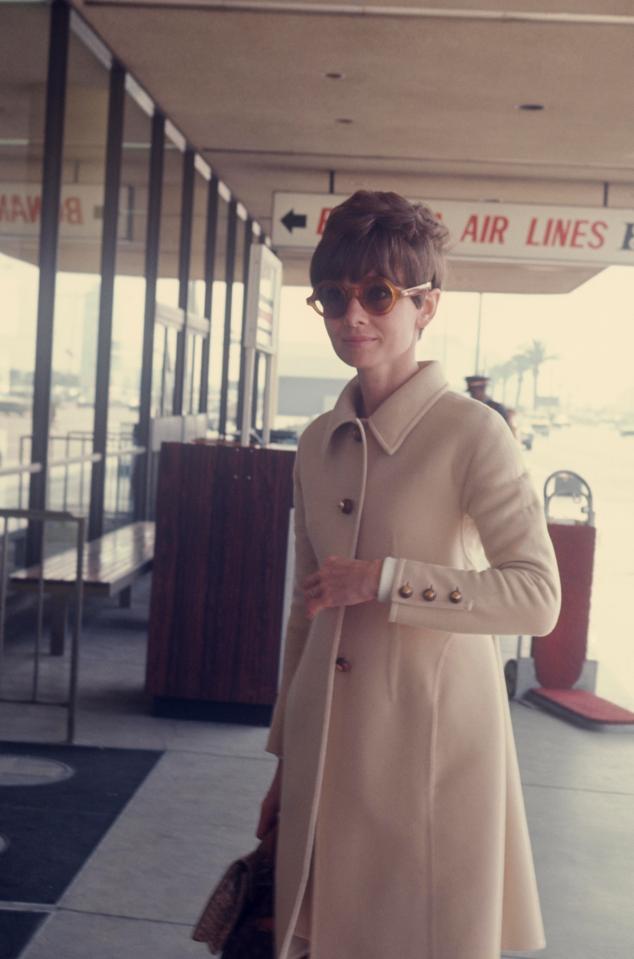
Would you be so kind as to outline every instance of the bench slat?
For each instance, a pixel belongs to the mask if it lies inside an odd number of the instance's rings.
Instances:
[[[110,532],[86,545],[84,551],[83,581],[85,585],[108,588],[147,565],[153,559],[155,526],[154,522],[140,521]],[[44,581],[46,585],[69,585],[75,583],[76,571],[76,551],[71,549],[46,559],[44,563]],[[17,586],[36,586],[40,578],[40,564],[10,574],[10,582]]]

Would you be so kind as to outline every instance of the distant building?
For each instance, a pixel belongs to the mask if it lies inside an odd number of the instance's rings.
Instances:
[[[278,406],[277,413],[281,416],[298,416],[313,417],[332,408],[342,390],[348,381],[344,379],[290,376],[280,376],[278,380]]]

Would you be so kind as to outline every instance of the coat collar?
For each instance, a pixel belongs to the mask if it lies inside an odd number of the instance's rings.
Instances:
[[[407,436],[424,415],[449,387],[441,367],[437,360],[419,363],[419,371],[387,398],[367,420],[367,426],[383,450],[390,456],[397,451]],[[335,432],[346,423],[359,423],[358,407],[359,391],[358,376],[346,385],[329,416],[323,440],[323,451],[325,452]]]

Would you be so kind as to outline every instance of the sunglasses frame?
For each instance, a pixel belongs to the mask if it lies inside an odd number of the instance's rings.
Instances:
[[[320,283],[314,288],[312,293],[306,300],[306,304],[312,307],[320,317],[325,318],[323,313],[316,304],[319,289],[326,283],[339,286],[344,292],[346,299],[345,309],[340,316],[326,318],[337,320],[342,319],[347,311],[349,304],[353,297],[359,299],[359,294],[364,284],[344,284],[338,281],[326,281]],[[375,313],[368,311],[371,315],[382,316],[389,314],[396,304],[397,300],[402,297],[412,297],[431,290],[433,282],[429,281],[413,287],[403,289],[398,287],[388,279],[384,277],[367,277],[367,281],[376,280],[385,283],[392,293],[393,299],[389,309],[383,312]]]

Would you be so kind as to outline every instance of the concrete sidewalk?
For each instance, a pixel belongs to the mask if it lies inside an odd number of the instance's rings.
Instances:
[[[176,959],[208,956],[205,947],[190,940],[191,929],[209,891],[231,859],[253,847],[259,804],[275,768],[275,760],[264,752],[266,729],[152,717],[143,693],[148,585],[143,583],[131,611],[102,606],[99,614],[88,613],[82,652],[77,744],[165,750],[164,754],[55,907],[22,954],[22,959]],[[550,959],[633,959],[634,941],[634,735],[581,730],[522,704],[511,705],[548,942],[545,952],[512,954]],[[64,713],[54,707],[0,705],[2,738],[29,741],[62,741],[64,734]],[[8,666],[18,676],[27,664],[18,646],[8,651]],[[55,661],[49,680],[53,688],[60,663]]]

